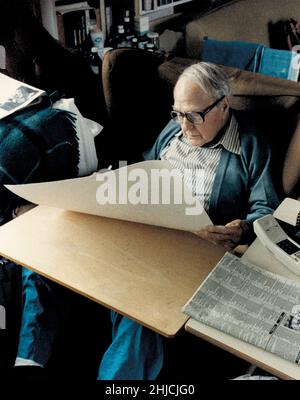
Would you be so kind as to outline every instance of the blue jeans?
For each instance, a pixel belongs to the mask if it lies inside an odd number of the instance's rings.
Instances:
[[[157,377],[161,369],[163,361],[163,348],[162,337],[158,334],[129,319],[115,312],[111,312],[112,332],[112,341],[105,353],[99,366],[98,379],[103,380],[138,380],[142,379],[151,380]],[[59,331],[59,321],[63,314],[65,305],[60,300],[60,293],[63,289],[58,285],[23,267],[22,273],[23,291],[23,312],[17,357],[33,361],[44,366],[50,357],[53,342]]]

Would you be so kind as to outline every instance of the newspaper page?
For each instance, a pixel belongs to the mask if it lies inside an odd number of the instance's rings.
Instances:
[[[24,83],[16,80],[4,74],[0,73],[0,85],[1,89],[0,94],[0,120],[7,116],[21,109],[26,107],[31,104],[38,102],[40,97],[46,93],[44,91]]]
[[[275,354],[296,364],[300,364],[300,284],[289,279],[269,272],[244,261],[227,252],[210,274],[183,308],[183,312],[195,319],[207,325],[220,330],[232,336]]]

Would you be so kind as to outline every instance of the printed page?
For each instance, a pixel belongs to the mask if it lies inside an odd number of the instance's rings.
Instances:
[[[300,226],[300,201],[290,198],[285,198],[275,211],[274,213],[274,217],[287,223],[294,226]]]
[[[263,270],[258,267],[243,261],[230,253],[226,253],[207,278],[184,307],[182,311],[195,319],[207,325],[220,330],[237,338],[245,341],[297,364],[300,362],[300,284],[288,279]]]
[[[193,196],[191,191],[183,183],[183,175],[177,170],[173,170],[168,161],[157,160],[159,161],[146,161],[122,167],[116,170],[97,173],[87,177],[44,183],[20,185],[6,185],[8,189],[32,203],[49,206],[85,213],[147,224],[189,231],[195,231],[206,225],[211,225],[211,221],[199,201]]]
[[[9,77],[4,74],[0,73],[0,85],[1,89],[0,94],[0,119],[1,119],[11,114],[20,109],[24,108],[30,104],[35,100],[44,94],[45,92],[32,86],[26,84]]]

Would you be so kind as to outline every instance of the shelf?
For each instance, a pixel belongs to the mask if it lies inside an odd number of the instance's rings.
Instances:
[[[41,12],[42,22],[45,27],[53,37],[57,39],[61,39],[60,34],[61,24],[59,20],[59,16],[67,15],[67,14],[72,12],[89,10],[94,9],[89,6],[87,1],[76,2],[70,3],[69,4],[56,6],[56,0],[40,0],[40,6]],[[99,12],[96,16],[97,24],[102,31],[105,37],[106,30],[105,19],[105,4],[104,0],[99,0]]]
[[[174,6],[175,6],[190,2],[195,0],[135,0],[135,15],[149,15],[149,16],[151,20],[151,13],[168,9],[171,9],[173,14]]]

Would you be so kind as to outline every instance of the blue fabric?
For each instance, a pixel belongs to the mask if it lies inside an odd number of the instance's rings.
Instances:
[[[268,48],[262,45],[254,43],[235,41],[224,41],[205,39],[203,42],[203,46],[201,56],[202,61],[205,61],[226,66],[235,67],[240,69],[280,78],[297,81],[298,77],[298,70],[292,69],[293,52],[285,50],[280,50]]]
[[[24,312],[22,318],[17,357],[34,361],[39,364],[44,365],[49,361],[53,343],[60,330],[60,323],[71,304],[67,305],[63,295],[64,288],[23,267],[22,275]],[[112,332],[112,342],[104,355],[99,368],[98,379],[105,380],[139,380],[143,379],[148,380],[155,379],[161,370],[163,361],[163,341],[161,336],[125,317],[115,312],[111,312]]]
[[[220,64],[226,66],[236,67],[240,69],[255,72],[257,71],[259,65],[260,57],[263,46],[259,44],[253,43],[244,42],[236,41],[223,41],[207,39],[203,41],[203,46],[201,56],[202,61],[211,62],[216,64]]]
[[[157,377],[162,367],[163,361],[163,344],[162,337],[158,334],[113,311],[111,313],[111,319],[113,327],[112,336],[112,343],[107,350],[104,355],[101,362],[98,375],[98,380],[152,380]]]
[[[209,203],[209,215],[214,224],[219,224],[223,225],[235,219],[244,219],[251,225],[254,220],[264,215],[272,213],[279,204],[279,200],[272,181],[271,172],[271,150],[263,135],[252,122],[247,119],[242,113],[235,112],[239,127],[241,147],[241,154],[239,155],[230,152],[223,148],[222,150],[220,162],[218,166]],[[153,147],[143,154],[145,159],[159,159],[161,152],[172,139],[181,129],[179,124],[170,121],[158,137]]]
[[[143,154],[143,158],[146,160],[155,160],[159,159],[160,152],[167,146],[170,141],[175,135],[177,133],[181,130],[181,128],[180,124],[172,119],[171,119],[159,135],[156,140],[154,144],[150,149],[146,150]]]
[[[22,318],[17,357],[32,360],[42,365],[46,364],[50,357],[51,349],[54,340],[58,332],[59,321],[58,312],[59,307],[57,303],[59,297],[55,291],[55,284],[35,273],[25,268],[22,268],[23,304],[23,310],[27,311],[23,313]]]
[[[258,71],[260,73],[271,76],[286,79],[297,80],[293,74],[292,63],[292,58],[293,54],[291,51],[272,49],[264,47],[262,52],[261,59]]]

